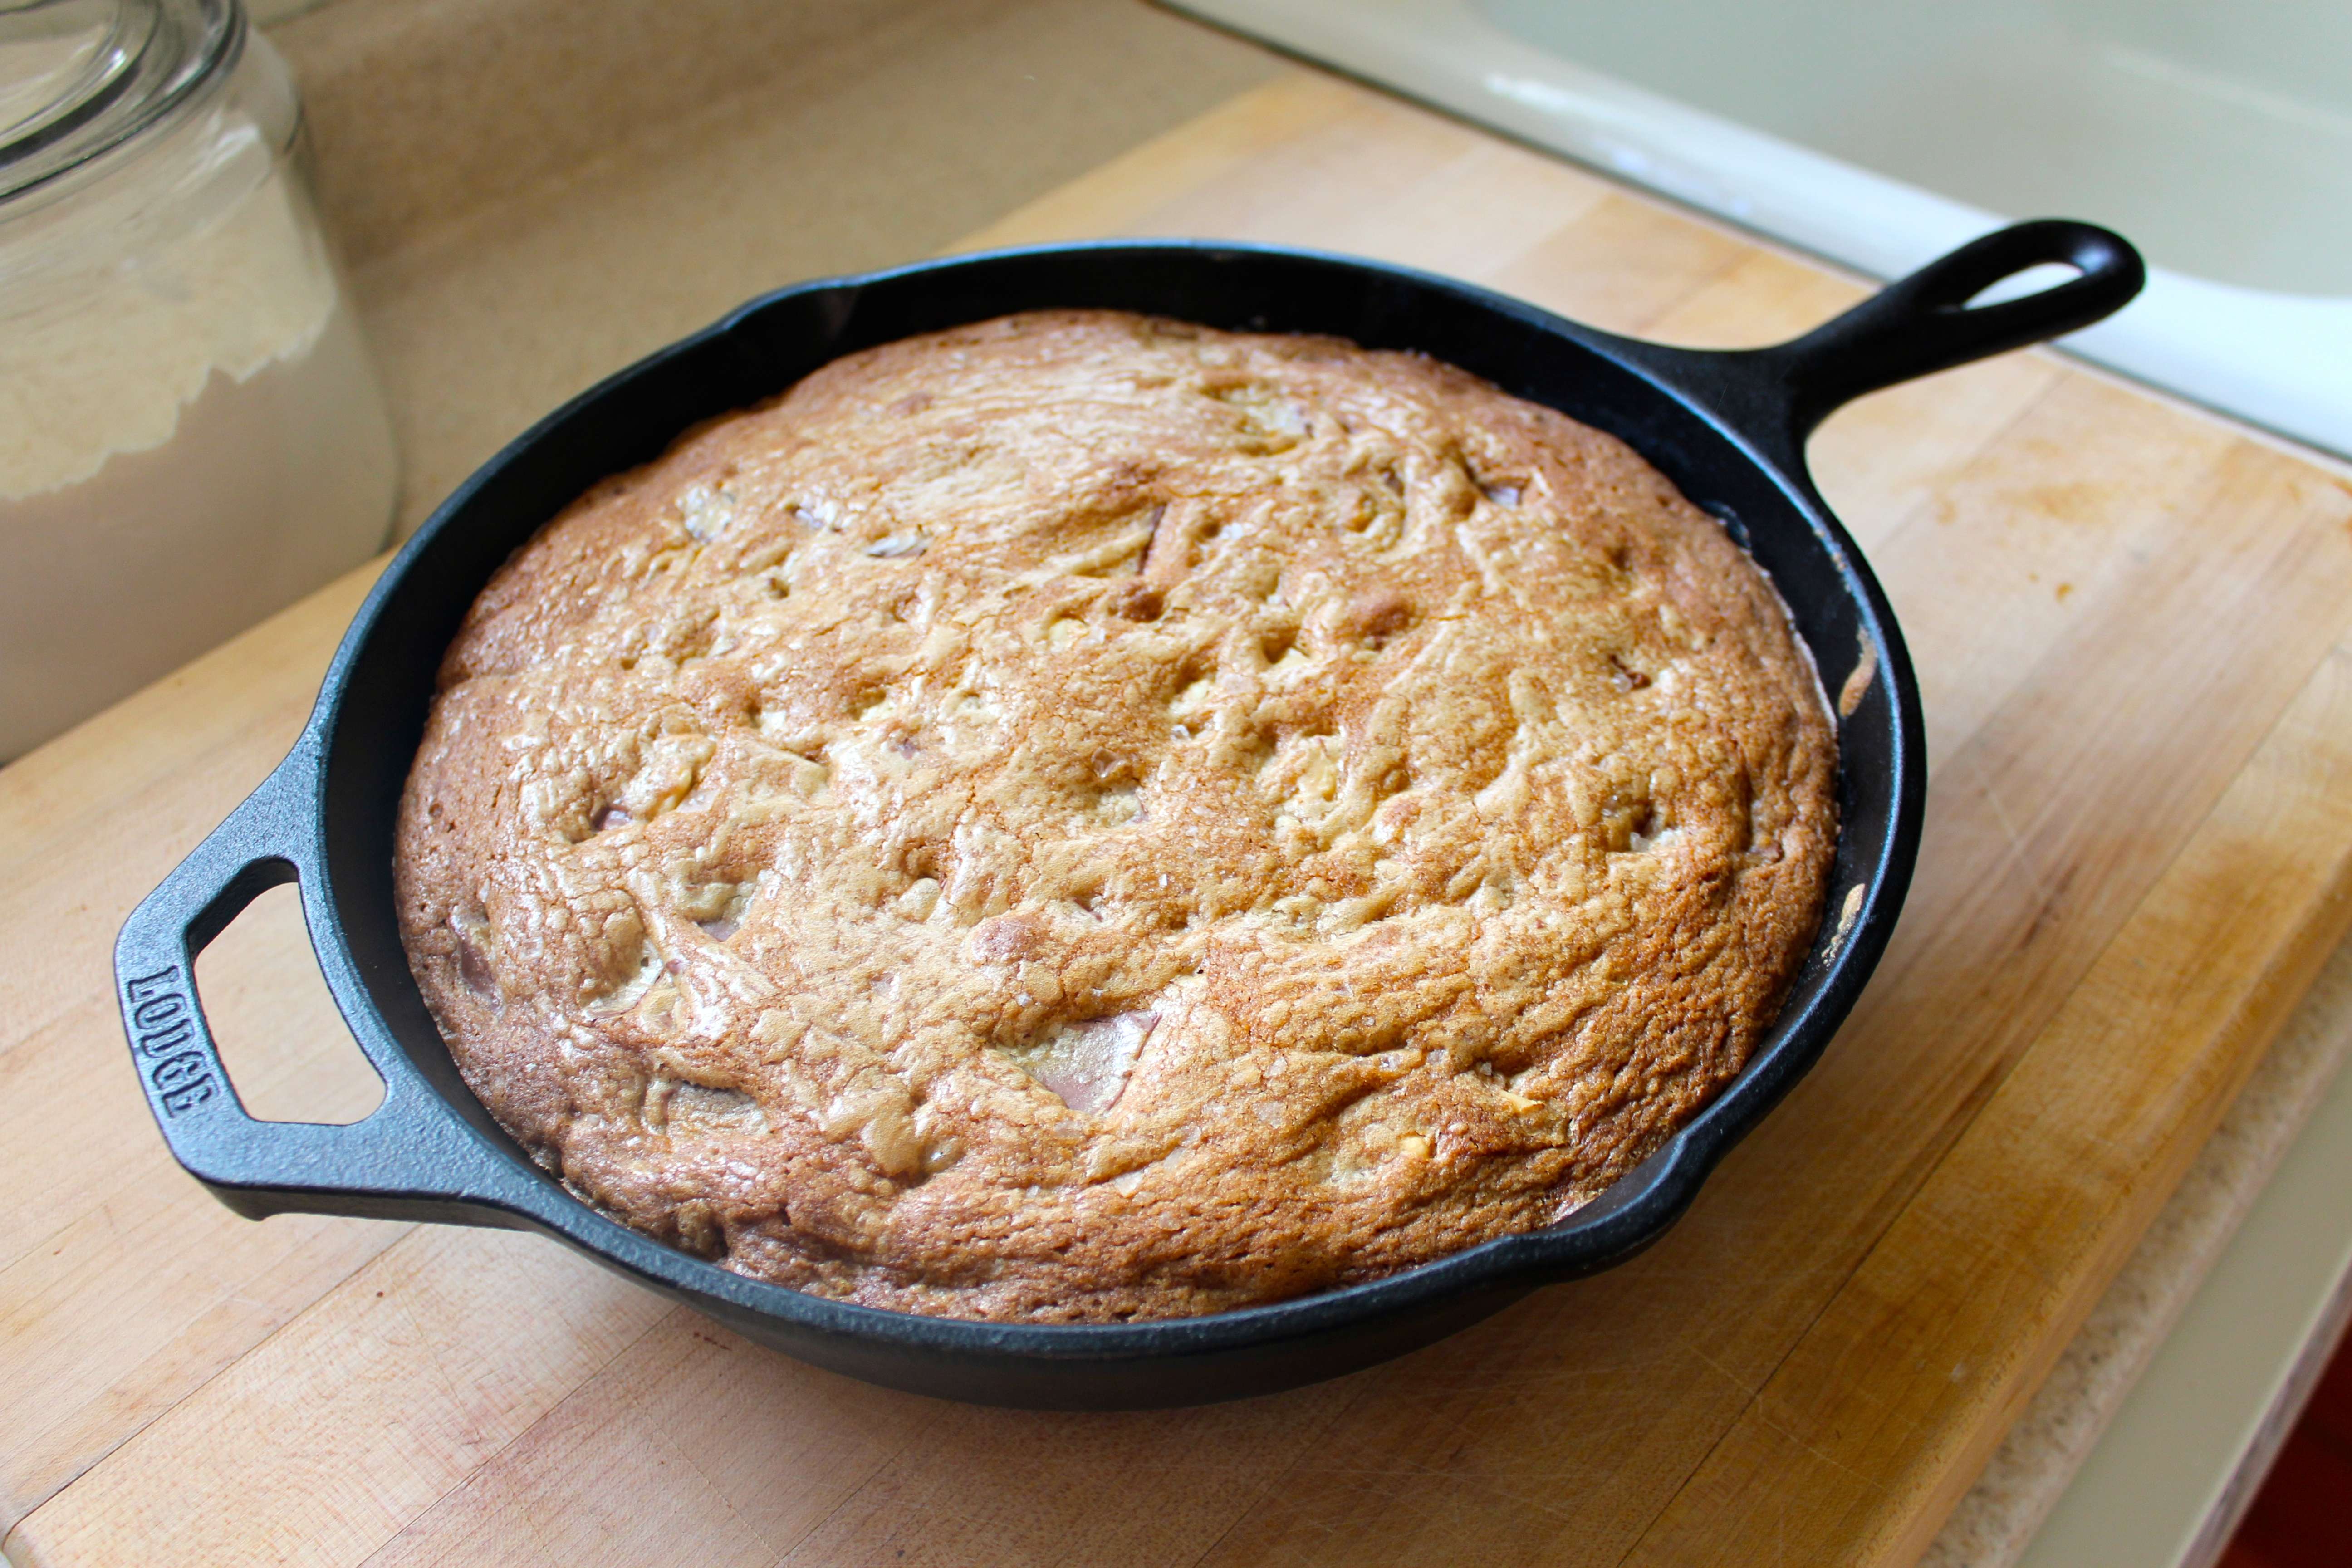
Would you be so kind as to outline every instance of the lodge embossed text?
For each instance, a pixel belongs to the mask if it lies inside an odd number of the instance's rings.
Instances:
[[[157,1100],[170,1115],[178,1116],[215,1098],[220,1082],[207,1052],[199,1048],[196,1009],[181,968],[172,967],[125,982],[126,1013],[134,1049]]]

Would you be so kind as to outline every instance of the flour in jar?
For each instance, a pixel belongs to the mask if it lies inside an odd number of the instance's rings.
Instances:
[[[380,548],[389,523],[395,474],[386,416],[354,321],[298,187],[281,164],[208,229],[109,266],[68,294],[0,318],[0,760],[21,752],[265,616]]]

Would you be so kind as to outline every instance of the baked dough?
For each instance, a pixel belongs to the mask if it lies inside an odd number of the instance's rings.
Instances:
[[[1622,443],[1429,358],[1107,312],[1017,315],[852,354],[768,403],[691,430],[656,462],[602,483],[539,532],[491,581],[450,649],[398,822],[397,898],[412,967],[468,1083],[520,1142],[573,1189],[639,1229],[749,1275],[876,1307],[968,1318],[1097,1321],[1201,1313],[1370,1279],[1566,1215],[1626,1172],[1738,1072],[1769,1026],[1814,936],[1834,840],[1834,733],[1813,672],[1769,582],[1718,526]]]

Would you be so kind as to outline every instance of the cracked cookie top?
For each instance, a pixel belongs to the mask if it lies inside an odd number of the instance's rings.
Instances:
[[[749,1275],[884,1308],[964,1317],[1094,1321],[1201,1313],[1365,1279],[1564,1215],[1634,1164],[1741,1070],[1813,940],[1834,840],[1834,734],[1811,669],[1767,579],[1716,524],[1622,443],[1433,360],[1311,337],[1234,334],[1118,312],[1034,312],[890,344],[835,362],[773,401],[690,430],[657,462],[603,482],[539,532],[487,586],[450,649],[397,827],[397,898],[412,968],[467,1079],[504,1126],[572,1188],[636,1227]]]

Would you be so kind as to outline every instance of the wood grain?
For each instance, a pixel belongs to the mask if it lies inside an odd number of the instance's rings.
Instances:
[[[362,582],[341,584],[0,775],[0,941],[30,958],[1,976],[0,1386],[19,1419],[0,1434],[7,1550],[24,1563],[558,1563],[603,1559],[758,1564],[1906,1563],[1916,1556],[2151,1217],[2352,915],[2352,489],[2324,467],[2044,354],[2011,356],[1869,398],[1832,420],[1811,447],[1818,476],[1886,582],[1922,674],[1933,768],[1927,828],[1912,901],[1877,979],[1817,1070],[1725,1165],[1686,1220],[1651,1254],[1392,1365],[1276,1397],[1201,1411],[1085,1416],[977,1410],[866,1388],[763,1352],[537,1238],[327,1220],[235,1221],[170,1166],[124,1066],[103,965],[121,914],[281,752]],[[1106,234],[1194,233],[1349,248],[1472,278],[1615,330],[1718,347],[1790,336],[1860,296],[1859,286],[1554,162],[1368,93],[1302,74],[1248,96],[972,237],[974,246]],[[205,964],[206,993],[239,1026],[236,1072],[286,1108],[349,1115],[367,1102],[313,996],[288,976],[299,945],[284,915],[240,926]]]

